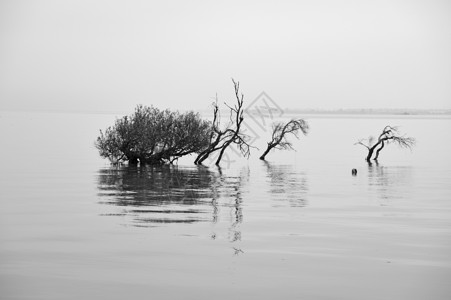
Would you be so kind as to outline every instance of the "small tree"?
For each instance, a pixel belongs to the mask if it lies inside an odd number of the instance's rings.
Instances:
[[[198,153],[208,145],[211,128],[210,122],[201,119],[200,115],[194,112],[180,113],[167,110],[161,111],[156,108],[139,105],[131,116],[126,116],[120,119],[116,120],[115,125],[107,128],[104,132],[100,130],[100,135],[96,140],[95,145],[102,157],[109,158],[112,163],[118,163],[124,161],[131,163],[156,164],[171,163],[180,157],[193,153]]]
[[[241,132],[242,123],[244,119],[243,112],[243,103],[244,95],[239,93],[239,82],[236,82],[232,79],[234,85],[235,95],[237,103],[233,108],[225,103],[225,104],[229,109],[230,113],[229,118],[229,123],[221,130],[220,121],[221,117],[219,107],[216,101],[213,105],[213,114],[212,130],[210,136],[208,145],[204,150],[200,152],[195,160],[194,164],[200,164],[214,152],[219,151],[219,154],[215,164],[219,165],[225,151],[231,144],[236,144],[244,156],[249,156],[250,152],[250,145],[246,142],[247,136]]]
[[[376,151],[373,160],[377,161],[381,150],[385,147],[386,144],[394,143],[403,148],[411,149],[415,144],[415,139],[411,137],[407,137],[399,133],[398,127],[386,126],[382,132],[379,136],[375,142],[374,136],[367,139],[363,139],[359,140],[356,144],[362,145],[368,149],[368,153],[366,159],[369,163],[375,151]]]
[[[264,161],[266,156],[272,149],[287,150],[293,149],[292,144],[287,138],[288,135],[294,135],[299,140],[299,131],[301,131],[305,136],[308,132],[309,128],[308,124],[305,120],[301,119],[296,120],[292,119],[286,124],[280,122],[273,124],[272,129],[272,134],[271,141],[267,143],[267,147],[263,154],[259,158]]]

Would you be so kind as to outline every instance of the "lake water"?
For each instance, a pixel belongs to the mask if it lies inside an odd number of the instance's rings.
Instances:
[[[264,163],[258,159],[265,142],[265,132],[260,132],[254,143],[261,151],[254,150],[247,161],[230,152],[220,168],[210,165],[198,167],[192,164],[193,158],[182,159],[176,166],[153,167],[111,166],[99,157],[93,144],[99,130],[113,124],[115,115],[0,112],[1,162],[0,183],[0,299],[330,299],[450,299],[451,290],[451,119],[446,117],[380,116],[304,116],[312,127],[309,135],[293,143],[297,151],[271,152]],[[376,135],[388,124],[401,126],[401,130],[417,139],[417,145],[412,151],[400,149],[391,144],[382,152],[378,164],[368,165],[364,160],[366,149],[353,144],[360,138]],[[352,167],[358,170],[357,176],[351,176]]]

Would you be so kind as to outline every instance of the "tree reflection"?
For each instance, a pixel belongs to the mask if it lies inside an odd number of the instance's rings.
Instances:
[[[146,223],[187,223],[203,221],[208,221],[207,209],[210,205],[214,192],[211,188],[214,177],[208,168],[200,166],[189,168],[180,168],[176,166],[124,166],[116,168],[100,169],[98,179],[99,196],[103,197],[101,203],[123,207],[123,215],[133,216],[135,225]]]
[[[270,185],[270,192],[272,197],[277,200],[279,205],[285,201],[287,201],[291,207],[304,207],[307,203],[306,197],[308,190],[307,182],[306,178],[299,173],[294,171],[292,165],[273,165],[266,161],[263,161],[266,167]]]
[[[231,225],[228,228],[228,240],[232,242],[241,241],[241,234],[240,225],[243,220],[243,211],[242,207],[243,197],[242,198],[243,187],[249,179],[249,169],[245,168],[241,169],[238,175],[233,176],[229,175],[225,175],[222,168],[217,166],[218,174],[213,185],[215,191],[213,201],[214,203],[218,203],[218,199],[220,199],[223,207],[228,208],[228,219],[226,223]],[[216,233],[212,233],[212,238],[216,238]],[[215,221],[219,221],[217,217]]]
[[[225,218],[228,225],[228,239],[232,241],[241,240],[241,232],[239,226],[243,219],[242,204],[242,187],[248,179],[248,171],[241,171],[238,175],[225,174],[220,167],[211,168],[203,166],[181,167],[169,165],[161,166],[123,166],[107,168],[99,170],[98,178],[99,202],[121,208],[121,213],[103,214],[104,215],[120,215],[132,218],[132,226],[155,226],[162,223],[187,223],[206,222],[219,223],[221,218]],[[221,208],[224,208],[225,216],[221,215]],[[213,233],[210,238],[215,239],[217,235]]]
[[[378,162],[373,162],[375,163],[368,162],[368,172],[369,188],[375,192],[380,199],[387,200],[403,198],[405,192],[409,190],[403,187],[408,186],[411,184],[411,167],[395,166],[391,166],[389,167],[380,165]]]

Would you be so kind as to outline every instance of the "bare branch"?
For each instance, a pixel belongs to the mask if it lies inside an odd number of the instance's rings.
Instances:
[[[370,149],[370,146],[367,145],[362,142],[366,139],[362,139],[360,140],[353,145],[358,145],[358,144],[363,146],[367,148],[368,149]]]
[[[288,149],[293,150],[292,143],[288,141],[287,136],[290,134],[294,136],[298,139],[299,137],[299,131],[306,135],[308,132],[309,128],[308,124],[305,120],[301,119],[293,119],[285,124],[281,123],[276,123],[272,125],[273,130],[272,134],[271,141],[267,143],[267,148],[260,158],[262,160],[264,160],[269,151],[273,149],[286,150]]]
[[[400,148],[407,148],[411,149],[415,144],[416,140],[411,137],[407,137],[404,135],[400,135],[398,127],[388,125],[384,127],[376,142],[373,146],[373,139],[371,136],[368,140],[368,144],[363,144],[364,138],[356,142],[355,145],[359,144],[364,146],[368,149],[368,153],[366,159],[368,161],[370,161],[372,157],[375,150],[377,149],[376,154],[374,160],[377,160],[379,156],[381,150],[384,148],[385,144],[393,143],[397,144]]]
[[[221,151],[215,165],[219,165],[225,150],[231,143],[236,144],[240,151],[245,156],[249,157],[251,146],[246,141],[246,135],[241,132],[241,126],[244,119],[243,114],[243,103],[244,95],[239,93],[239,83],[232,79],[236,99],[236,103],[233,107],[224,102],[224,104],[229,110],[229,122],[226,127],[222,129],[219,127],[219,123],[217,119],[218,115],[218,110],[217,101],[214,110],[214,117],[213,124],[214,128],[213,133],[210,139],[210,143],[198,156],[195,161],[195,164],[201,164],[211,154],[216,151]]]

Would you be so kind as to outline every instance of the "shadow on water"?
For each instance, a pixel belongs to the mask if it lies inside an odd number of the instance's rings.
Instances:
[[[292,207],[305,207],[307,204],[307,198],[308,186],[306,177],[301,173],[295,171],[292,165],[273,165],[267,161],[263,161],[267,171],[267,176],[269,179],[270,192],[271,196],[276,202],[276,206],[281,206],[284,202],[288,201],[288,204]]]
[[[120,207],[120,213],[106,213],[102,215],[111,216],[124,216],[132,219],[131,225],[142,227],[162,225],[164,223],[184,223],[207,222],[217,223],[221,217],[221,207],[227,208],[233,237],[231,239],[239,240],[240,236],[240,231],[236,229],[243,219],[241,189],[246,180],[246,172],[242,172],[237,176],[225,176],[220,168],[211,168],[202,166],[182,167],[170,165],[162,166],[123,166],[100,169],[98,173],[98,194],[101,199],[98,203]]]
[[[399,199],[404,198],[409,191],[409,188],[412,184],[412,168],[408,166],[385,166],[381,165],[377,162],[368,162],[368,171],[369,189],[375,192],[378,197],[383,200]]]

